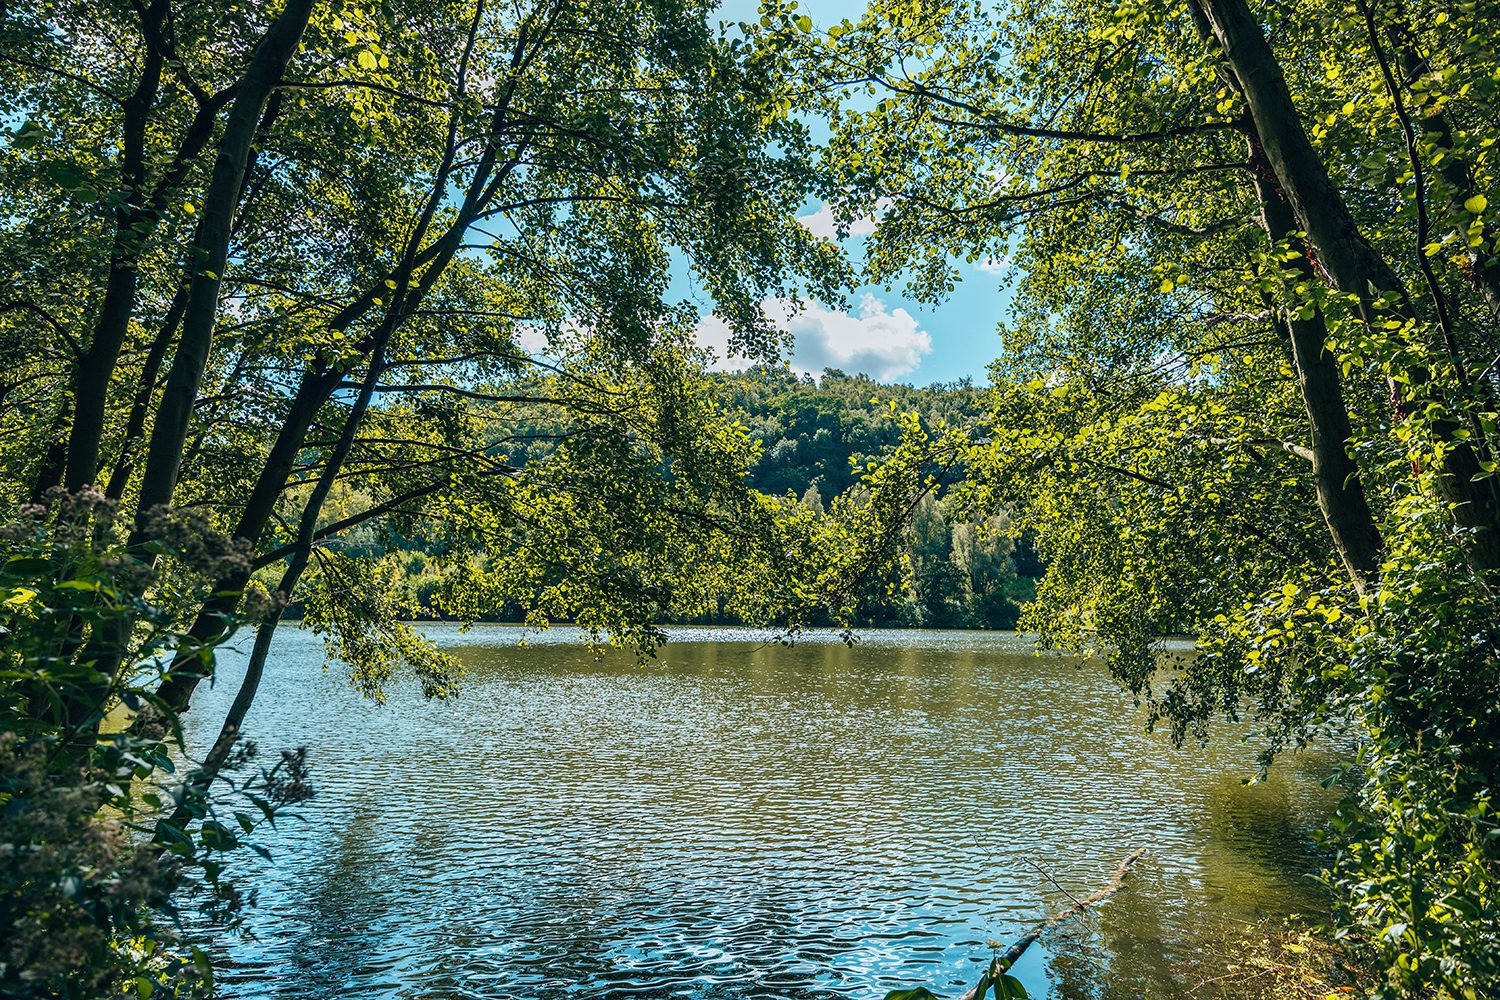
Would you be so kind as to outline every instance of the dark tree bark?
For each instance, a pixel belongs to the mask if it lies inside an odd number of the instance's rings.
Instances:
[[[562,7],[555,5],[542,25],[527,24],[518,32],[512,55],[513,76],[492,110],[485,141],[454,217],[439,237],[424,245],[439,206],[448,194],[460,137],[458,112],[452,118],[444,154],[429,197],[395,267],[342,309],[329,323],[330,329],[348,330],[368,315],[390,284],[397,289],[380,323],[356,344],[355,356],[381,357],[391,336],[426,297],[463,246],[465,234],[495,196],[502,182],[522,161],[527,140],[517,140],[507,160],[500,157],[511,119],[511,104],[520,72],[538,51]],[[347,368],[314,366],[305,371],[294,400],[241,514],[233,536],[258,544],[281,496],[316,415],[343,381]],[[222,633],[249,578],[248,572],[216,580],[214,595],[204,604],[188,632],[194,639],[206,643]],[[176,659],[156,694],[175,712],[186,712],[195,688],[208,674],[196,656]],[[468,57],[477,38],[480,17],[477,9],[462,58],[458,89],[464,93]],[[142,715],[137,725],[147,729],[157,722]]]
[[[187,300],[187,285],[180,286],[153,340],[145,362],[127,420],[119,455],[109,478],[105,492],[106,497],[117,500],[122,497],[134,466],[140,444],[144,436],[146,420],[163,361],[181,323]]]
[[[220,143],[192,249],[192,275],[179,345],[170,368],[152,430],[137,509],[138,520],[153,508],[170,503],[177,484],[191,414],[210,352],[217,317],[219,289],[227,261],[230,234],[251,153],[251,144],[274,88],[278,85],[306,29],[314,0],[290,0],[263,38],[239,84]],[[138,528],[133,541],[141,541]]]
[[[237,83],[225,130],[221,136],[200,222],[190,249],[192,270],[180,339],[153,426],[129,546],[138,552],[147,539],[143,529],[151,510],[171,503],[180,470],[189,422],[211,347],[218,306],[218,292],[228,255],[228,244],[251,154],[251,145],[269,101],[306,29],[315,0],[290,0],[255,49],[247,69]],[[123,622],[110,636],[93,636],[81,656],[97,673],[97,683],[83,685],[64,707],[68,728],[79,734],[78,742],[93,740],[111,684],[127,651],[128,627]],[[91,457],[91,476],[97,473],[98,447]]]
[[[381,352],[377,351],[351,411],[300,516],[291,561],[283,573],[277,590],[289,596],[295,589],[310,560],[315,540],[318,521],[325,502],[354,443],[382,372]],[[237,742],[246,716],[256,697],[271,643],[282,613],[278,610],[268,615],[259,623],[244,677],[213,745],[202,763],[188,780],[199,791],[206,790],[215,779]]]
[[[1261,26],[1244,0],[1196,0],[1197,7],[1224,55],[1229,70],[1247,104],[1250,120],[1278,188],[1284,195],[1319,264],[1335,288],[1358,298],[1365,321],[1374,323],[1383,316],[1374,304],[1382,293],[1395,293],[1399,299],[1392,308],[1401,319],[1419,319],[1400,279],[1359,230],[1343,198],[1308,137],[1283,74]],[[1450,418],[1432,422],[1432,430],[1444,447],[1444,462],[1435,479],[1441,496],[1451,505],[1455,524],[1465,531],[1467,557],[1476,570],[1487,573],[1500,570],[1500,504],[1490,480],[1474,481],[1481,470],[1473,447],[1454,436],[1460,422]],[[1431,391],[1431,372],[1420,366],[1411,366],[1404,372],[1414,392]]]
[[[138,262],[144,235],[136,228],[145,217],[145,165],[147,121],[159,88],[164,60],[160,50],[148,42],[138,85],[125,102],[121,153],[125,200],[116,210],[115,229],[103,301],[88,344],[77,362],[74,381],[74,414],[68,441],[63,485],[72,492],[94,482],[98,472],[100,447],[106,421],[109,385],[133,315],[138,283]],[[164,0],[157,0],[141,14],[143,28],[148,35],[161,20],[165,10]]]
[[[1339,558],[1356,590],[1363,595],[1378,580],[1383,541],[1365,492],[1361,472],[1348,451],[1352,428],[1343,388],[1342,373],[1327,346],[1327,325],[1319,315],[1306,320],[1283,308],[1281,318],[1287,334],[1299,392],[1308,420],[1310,451],[1317,501]],[[1319,280],[1299,232],[1296,217],[1278,185],[1252,127],[1245,141],[1263,229],[1273,244],[1286,239],[1304,254],[1293,264],[1309,282]],[[1195,23],[1206,43],[1215,44],[1212,28],[1200,8],[1194,8]],[[1240,81],[1225,67],[1219,73],[1228,87],[1240,92]]]
[[[1326,347],[1326,325],[1320,316],[1304,320],[1283,309],[1299,390],[1308,418],[1312,464],[1317,500],[1342,564],[1357,590],[1363,594],[1377,581],[1383,542],[1365,493],[1360,471],[1346,449],[1353,434],[1338,364]],[[1255,182],[1265,230],[1272,242],[1290,238],[1298,230],[1291,210],[1262,169],[1257,169]],[[1305,256],[1297,264],[1309,281],[1317,279]]]
[[[255,485],[242,511],[234,532],[234,538],[258,541],[270,520],[314,418],[343,378],[339,371],[309,371],[304,377]],[[249,571],[222,577],[215,582],[212,595],[199,610],[187,633],[195,643],[207,643],[223,633],[250,577]],[[175,659],[157,694],[176,712],[185,712],[195,687],[208,674],[195,656]]]
[[[432,244],[421,246],[445,190],[458,140],[457,117],[431,195],[403,252],[402,260],[387,277],[397,290],[382,322],[357,346],[377,356],[407,315],[417,308],[457,254],[469,227],[492,197],[500,181],[520,162],[521,150],[502,164],[499,152],[514,84],[502,96],[492,116],[489,136],[455,218]],[[317,412],[343,381],[343,369],[307,369],[290,410],[242,512],[233,536],[257,544],[270,520]],[[206,642],[221,634],[250,576],[247,572],[215,581],[214,594],[203,606],[188,633],[195,641]],[[208,675],[196,657],[188,657],[175,662],[156,694],[177,713],[186,712],[195,688]],[[347,330],[369,313],[387,281],[377,281],[329,322],[332,329]],[[523,60],[528,35],[523,31],[517,43],[515,62]],[[421,270],[414,288],[411,280]]]
[[[1447,205],[1451,220],[1461,233],[1466,233],[1469,217],[1463,202],[1473,194],[1482,193],[1475,187],[1472,164],[1456,151],[1454,132],[1445,112],[1439,110],[1424,113],[1421,119],[1421,130],[1444,155],[1435,165],[1436,172],[1447,187]],[[1500,238],[1493,221],[1493,214],[1485,217],[1482,228],[1483,243],[1479,246],[1466,246],[1463,252],[1468,263],[1468,276],[1484,298],[1489,314],[1487,343],[1493,349],[1500,338],[1500,256],[1491,250]],[[1388,24],[1386,30],[1401,70],[1402,84],[1408,87],[1429,69],[1414,43],[1408,24]]]

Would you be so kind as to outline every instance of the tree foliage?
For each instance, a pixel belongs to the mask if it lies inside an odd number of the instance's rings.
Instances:
[[[1383,973],[1381,995],[1482,996],[1498,979],[1494,886],[1500,863],[1491,792],[1500,766],[1500,650],[1497,646],[1496,356],[1500,351],[1495,197],[1497,59],[1492,4],[1209,0],[1112,6],[1040,0],[1011,4],[882,2],[803,47],[823,84],[817,105],[830,121],[836,214],[846,220],[883,212],[870,244],[868,275],[938,299],[954,285],[958,261],[1010,254],[1021,278],[986,402],[992,437],[969,458],[965,499],[977,513],[1004,510],[1035,537],[1049,569],[1023,622],[1060,647],[1100,649],[1121,681],[1182,739],[1220,716],[1249,712],[1263,724],[1268,758],[1331,727],[1356,729],[1365,783],[1338,819],[1339,936]],[[1161,635],[1197,634],[1199,654],[1185,666],[1159,656]]]
[[[154,851],[218,849],[234,840],[203,808],[245,755],[241,736],[283,608],[296,599],[363,691],[376,697],[393,671],[410,667],[434,697],[454,691],[457,667],[410,628],[380,564],[335,544],[359,526],[441,540],[442,606],[466,618],[518,603],[534,622],[576,619],[598,638],[652,649],[664,613],[728,594],[744,618],[795,627],[816,607],[845,607],[844,592],[879,562],[939,443],[910,425],[899,460],[829,522],[747,486],[754,442],[712,398],[691,333],[700,309],[667,294],[674,277],[689,274],[745,353],[772,358],[781,343],[759,303],[812,291],[836,299],[842,259],[794,220],[813,178],[806,128],[791,117],[784,60],[767,40],[796,27],[790,14],[733,29],[713,23],[714,4],[663,0],[605,6],[562,0],[506,6],[475,0],[178,4],[52,1],[0,10],[0,117],[10,134],[0,154],[0,511],[36,519],[37,546],[108,554],[108,579],[76,575],[95,555],[8,562],[7,646],[20,654],[6,683],[18,809],[32,789],[69,788],[87,801],[56,814],[74,836],[92,837],[99,809],[124,802],[108,719],[122,711],[137,783],[161,779],[178,716],[213,669],[212,650],[237,623],[256,628],[248,673],[207,754],[174,782],[173,798],[134,812]],[[130,888],[117,901],[141,921],[101,914],[94,948],[126,957],[134,934],[159,942],[148,914],[164,897]],[[93,956],[28,987],[41,994],[127,988],[134,966]],[[543,455],[525,451],[539,425],[553,438]],[[7,901],[42,888],[33,872]],[[34,746],[46,746],[44,774],[33,774]]]

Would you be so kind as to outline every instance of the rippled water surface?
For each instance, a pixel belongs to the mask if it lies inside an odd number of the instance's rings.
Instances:
[[[1033,654],[1021,639],[1001,633],[869,632],[853,651],[827,636],[784,649],[726,630],[687,630],[650,666],[617,656],[597,660],[567,632],[548,633],[517,649],[518,628],[434,626],[429,633],[468,665],[464,692],[453,702],[424,703],[413,686],[395,684],[384,707],[363,701],[323,664],[320,641],[289,626],[279,635],[249,729],[266,750],[309,744],[318,796],[267,842],[276,864],[245,876],[260,896],[249,922],[253,940],[224,940],[223,994],[234,997],[587,998],[880,998],[890,989],[920,985],[954,997],[975,979],[991,947],[1102,884],[1132,848],[1150,851],[1119,893],[1087,919],[1073,921],[1030,951],[1015,971],[1036,996],[1106,998],[1181,997],[1219,966],[1225,927],[1318,907],[1310,834],[1337,796],[1318,785],[1332,759],[1305,753],[1264,784],[1242,788],[1252,754],[1230,736],[1179,751],[1140,732],[1139,717],[1097,666]],[[189,716],[191,739],[205,741],[234,693],[243,656],[227,654],[218,686],[201,694]]]

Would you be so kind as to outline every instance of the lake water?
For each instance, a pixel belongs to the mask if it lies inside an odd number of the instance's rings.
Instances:
[[[251,866],[242,883],[259,890],[248,939],[219,941],[224,996],[299,998],[789,998],[881,998],[888,990],[922,985],[954,997],[976,979],[992,947],[1102,885],[1125,855],[1139,846],[1149,851],[1114,898],[1045,938],[1013,970],[1037,998],[1179,997],[1224,968],[1226,932],[1242,924],[1320,908],[1312,833],[1340,793],[1320,787],[1336,758],[1304,752],[1259,786],[1243,787],[1254,754],[1231,735],[1180,750],[1141,732],[1139,714],[1097,665],[1032,653],[1026,641],[1005,633],[870,631],[852,651],[827,634],[781,648],[730,630],[683,630],[651,666],[620,655],[597,661],[569,630],[536,635],[518,649],[519,628],[433,626],[428,633],[468,665],[463,694],[448,703],[424,702],[412,684],[395,684],[384,707],[361,700],[323,660],[321,642],[289,625],[280,633],[248,730],[266,752],[308,744],[318,796],[265,841],[276,863]],[[190,741],[201,747],[235,692],[244,656],[226,653],[219,684],[201,692],[188,718]]]

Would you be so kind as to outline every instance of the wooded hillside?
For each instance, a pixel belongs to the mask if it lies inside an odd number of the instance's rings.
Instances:
[[[887,460],[900,444],[902,428],[892,413],[916,413],[928,426],[975,427],[980,417],[983,391],[967,382],[916,388],[829,369],[818,379],[758,365],[747,372],[713,375],[710,384],[727,418],[742,424],[759,447],[759,458],[750,465],[749,485],[766,496],[790,496],[821,516],[832,498],[860,488],[861,474]],[[952,628],[1013,628],[1043,569],[1027,536],[1017,536],[1003,513],[968,522],[945,498],[945,489],[963,482],[962,464],[947,471],[938,490],[918,498],[900,544],[902,558],[861,584],[855,618],[857,625]],[[454,616],[443,596],[445,542],[439,537],[407,536],[394,521],[373,522],[337,544],[352,556],[380,562],[388,570],[411,615],[420,619]],[[513,440],[502,459],[520,468],[545,460],[564,428],[538,413]],[[722,601],[717,611],[687,616],[668,612],[662,616],[670,623],[742,624],[745,620]],[[493,620],[519,620],[524,606],[516,601],[483,617]],[[832,624],[825,614],[815,621]]]

